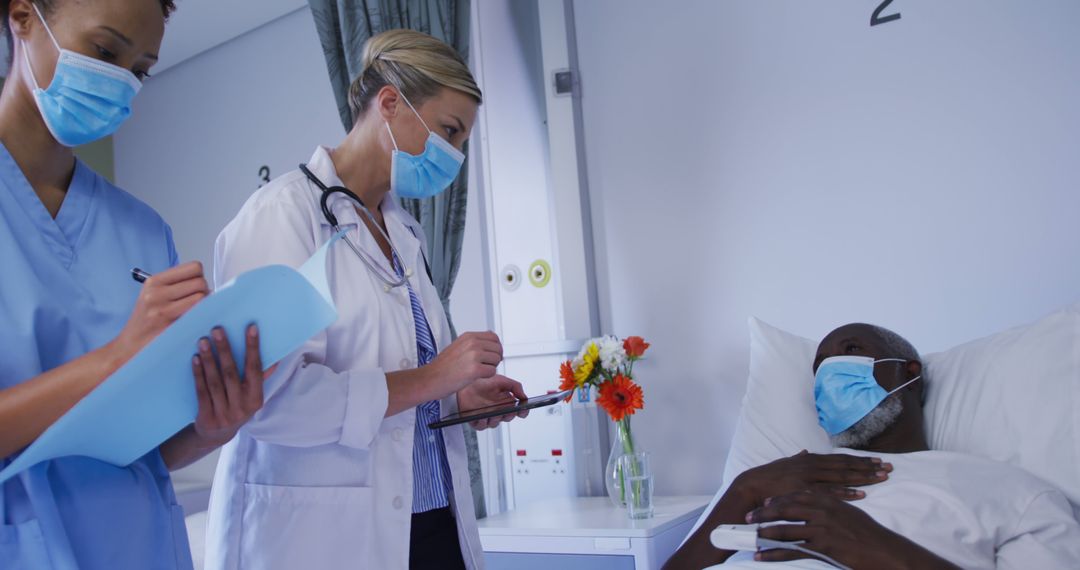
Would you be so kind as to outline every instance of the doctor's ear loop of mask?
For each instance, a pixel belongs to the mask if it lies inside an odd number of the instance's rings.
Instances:
[[[773,549],[793,550],[819,559],[832,565],[842,570],[852,570],[831,557],[800,546],[805,542],[799,541],[788,542],[763,538],[758,535],[758,528],[764,525],[756,524],[734,524],[720,525],[710,533],[710,542],[714,547],[722,550],[739,551],[757,551]]]

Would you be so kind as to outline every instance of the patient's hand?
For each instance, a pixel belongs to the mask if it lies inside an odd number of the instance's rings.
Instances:
[[[902,536],[884,527],[863,511],[832,496],[803,491],[769,499],[766,505],[747,514],[747,522],[758,523],[781,521],[804,521],[806,524],[786,524],[759,528],[758,537],[788,542],[805,541],[800,546],[830,557],[843,564],[856,570],[864,568],[880,569],[901,568],[953,569],[955,566]],[[784,549],[760,550],[755,556],[756,561],[785,561],[812,557],[799,552]]]
[[[876,458],[865,458],[842,454],[820,455],[804,452],[748,470],[736,478],[700,527],[689,537],[664,566],[665,570],[694,570],[724,562],[732,553],[716,549],[710,542],[709,535],[719,524],[740,524],[748,512],[762,506],[766,498],[811,490],[844,500],[859,500],[866,494],[852,487],[874,484],[886,480],[893,466]]]
[[[860,457],[844,454],[812,455],[805,450],[798,454],[750,469],[738,476],[730,488],[741,495],[754,506],[760,506],[766,498],[801,491],[813,491],[845,500],[856,500],[864,498],[866,493],[853,487],[869,485],[885,481],[892,470],[892,464],[882,462],[879,458]]]

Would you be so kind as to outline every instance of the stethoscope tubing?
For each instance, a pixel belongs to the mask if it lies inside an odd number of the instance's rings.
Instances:
[[[355,202],[383,237],[389,245],[393,256],[402,267],[402,276],[388,277],[389,273],[360,249],[347,235],[342,238],[348,246],[373,274],[386,286],[387,290],[405,285],[412,272],[406,267],[403,258],[399,254],[388,235],[377,222],[374,216],[359,197],[348,189],[342,186],[327,187],[304,163],[298,166],[309,180],[321,190],[320,205],[324,217],[337,234],[341,231],[337,219],[330,210],[328,204],[328,198],[335,193],[342,193]]]

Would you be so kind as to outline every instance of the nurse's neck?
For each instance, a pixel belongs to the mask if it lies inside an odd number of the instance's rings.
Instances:
[[[354,192],[377,217],[381,218],[380,207],[383,199],[390,191],[390,158],[389,153],[382,144],[380,134],[385,132],[380,123],[378,128],[374,127],[370,117],[365,117],[356,124],[339,146],[331,150],[330,155],[338,176],[347,188]]]
[[[48,130],[31,96],[23,66],[13,65],[10,76],[5,80],[0,97],[0,140],[14,160],[50,214],[55,218],[59,211],[73,176],[75,163],[73,151],[57,142]],[[22,57],[20,52],[15,57]]]

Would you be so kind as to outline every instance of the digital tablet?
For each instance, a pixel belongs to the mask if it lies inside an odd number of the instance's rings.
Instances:
[[[567,391],[552,393],[540,396],[531,397],[523,401],[512,400],[505,403],[477,409],[462,411],[448,415],[438,421],[429,424],[429,429],[437,429],[488,418],[517,413],[521,411],[553,405],[563,400],[572,393],[572,389]]]

